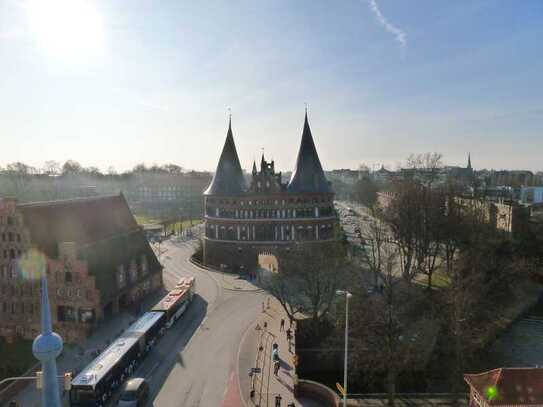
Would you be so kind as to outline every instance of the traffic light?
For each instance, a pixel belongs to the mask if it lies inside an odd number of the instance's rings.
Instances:
[[[68,373],[64,373],[64,388],[65,390],[69,390],[71,389],[72,373],[70,372],[66,372]]]
[[[43,387],[43,380],[42,371],[37,371],[36,374],[36,388],[38,389],[42,389]]]

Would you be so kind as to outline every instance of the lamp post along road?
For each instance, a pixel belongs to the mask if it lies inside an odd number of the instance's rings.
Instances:
[[[352,294],[346,290],[337,290],[336,294],[341,296],[345,295],[345,337],[344,360],[344,370],[343,391],[344,389],[343,396],[343,407],[347,407],[347,383],[348,361],[348,310],[349,300],[352,296]]]

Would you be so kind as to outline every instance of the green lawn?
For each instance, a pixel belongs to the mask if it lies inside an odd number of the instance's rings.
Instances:
[[[439,271],[435,271],[432,277],[432,289],[439,289],[444,288],[450,285],[451,281],[449,277],[442,271],[438,270]],[[428,283],[428,278],[425,274],[420,274],[415,277],[414,282],[415,283],[426,287]]]
[[[139,225],[148,224],[161,224],[163,221],[163,219],[157,218],[153,218],[143,215],[134,215],[134,216],[136,220]],[[181,224],[184,230],[192,225],[190,220],[185,220],[181,222],[177,222],[175,225],[176,229],[180,228]],[[202,220],[200,219],[192,219],[192,224],[193,226],[198,224],[202,222]]]
[[[32,341],[30,340],[17,339],[14,344],[7,344],[4,338],[0,338],[0,379],[7,377],[19,375],[23,373],[37,362],[32,353]]]

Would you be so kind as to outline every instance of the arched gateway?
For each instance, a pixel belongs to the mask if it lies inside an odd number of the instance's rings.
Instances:
[[[254,161],[250,186],[246,185],[234,142],[230,121],[226,139],[215,174],[208,188],[204,191],[205,223],[204,252],[204,264],[216,267],[225,267],[234,271],[255,269],[259,262],[259,255],[265,252],[279,260],[294,247],[302,245],[319,250],[319,246],[329,244],[337,240],[338,220],[333,206],[334,194],[324,174],[315,146],[309,125],[306,112],[301,142],[295,168],[288,183],[282,183],[281,172],[275,172],[275,161],[267,162],[262,154],[259,171]]]

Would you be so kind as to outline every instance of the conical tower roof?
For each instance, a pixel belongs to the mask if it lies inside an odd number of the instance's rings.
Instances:
[[[234,141],[231,126],[231,121],[230,119],[226,140],[213,178],[208,188],[204,191],[204,195],[236,195],[244,192],[246,188],[245,179],[241,167]]]
[[[332,192],[331,188],[326,178],[319,159],[311,132],[309,125],[306,110],[304,125],[301,142],[298,154],[295,168],[293,172],[287,188],[289,192],[329,193]]]

